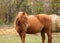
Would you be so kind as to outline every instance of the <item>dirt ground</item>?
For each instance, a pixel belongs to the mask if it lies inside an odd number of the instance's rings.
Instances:
[[[0,34],[16,34],[18,33],[14,30],[16,29],[0,29]]]
[[[0,29],[0,34],[17,34],[16,29],[15,31],[14,26],[10,26],[4,25],[6,26],[1,26]]]

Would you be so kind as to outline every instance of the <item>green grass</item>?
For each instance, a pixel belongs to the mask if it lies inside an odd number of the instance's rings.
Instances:
[[[1,35],[0,36],[0,43],[21,43],[21,40],[19,36],[14,34],[3,34]],[[29,35],[27,34],[26,38],[25,43],[41,43],[41,36],[39,35]],[[60,43],[60,34],[55,34],[54,32],[53,37],[53,43]],[[47,37],[45,42],[46,43],[47,43]]]
[[[7,35],[2,34],[4,35],[0,35],[0,43],[19,43],[20,42],[20,38],[15,35],[11,34]]]

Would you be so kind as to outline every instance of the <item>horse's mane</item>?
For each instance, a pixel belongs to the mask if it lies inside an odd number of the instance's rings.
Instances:
[[[14,23],[15,27],[17,25],[19,25],[19,20],[20,14],[24,13],[22,12],[18,12],[18,14],[15,19]]]

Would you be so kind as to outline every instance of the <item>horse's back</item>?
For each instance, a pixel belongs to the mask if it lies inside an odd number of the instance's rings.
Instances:
[[[48,27],[51,23],[52,25],[51,17],[49,15],[45,14],[38,14],[37,17],[45,27]]]

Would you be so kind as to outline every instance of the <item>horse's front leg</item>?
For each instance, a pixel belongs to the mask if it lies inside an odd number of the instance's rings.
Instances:
[[[23,31],[21,34],[21,37],[22,43],[25,43],[25,40],[26,32]]]
[[[22,43],[25,43],[25,40],[26,32],[22,31],[23,32],[19,34],[21,38]]]

